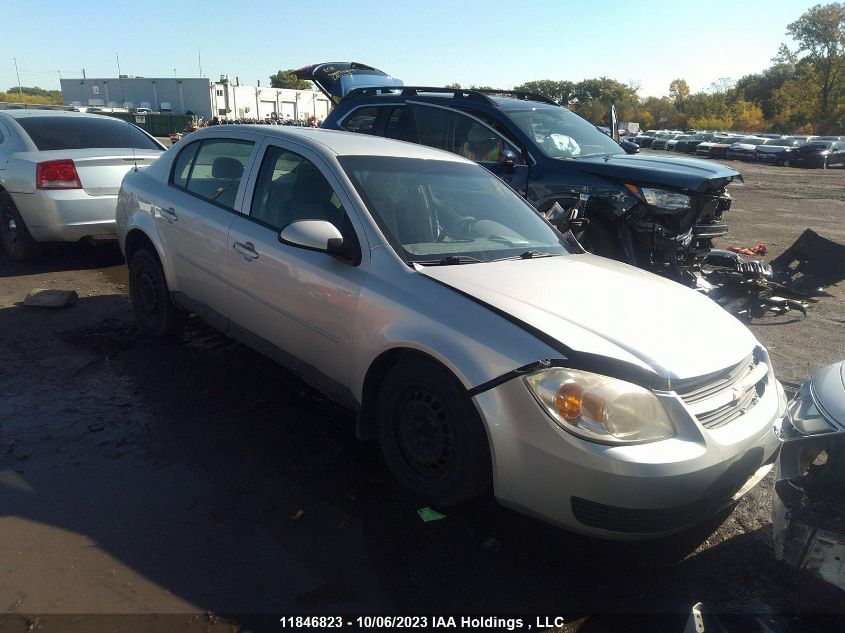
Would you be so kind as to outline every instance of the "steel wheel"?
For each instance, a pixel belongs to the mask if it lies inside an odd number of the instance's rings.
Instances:
[[[3,191],[0,194],[0,242],[5,253],[9,258],[15,261],[25,261],[37,258],[40,254],[40,245],[32,238],[11,197],[7,192]]]
[[[187,313],[179,309],[173,304],[161,265],[156,255],[147,250],[142,249],[135,253],[129,264],[129,292],[135,315],[140,326],[146,333],[156,336],[161,336],[175,333],[183,327],[188,317]]]
[[[399,483],[438,506],[454,505],[478,497],[492,486],[492,469],[490,451],[484,426],[463,387],[448,370],[432,359],[418,354],[409,354],[390,369],[379,390],[377,406],[378,435],[385,460]]]

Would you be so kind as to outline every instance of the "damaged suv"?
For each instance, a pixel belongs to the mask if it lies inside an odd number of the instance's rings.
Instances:
[[[728,228],[721,218],[732,202],[725,187],[741,174],[732,168],[693,159],[626,154],[623,148],[585,119],[544,97],[532,93],[469,90],[403,86],[401,81],[363,64],[345,62],[317,64],[296,71],[297,78],[312,80],[337,105],[321,126],[414,142],[450,151],[471,159],[498,175],[542,213],[549,213],[557,202],[564,212],[557,215],[559,229],[571,228],[588,250],[693,284],[694,278],[686,273],[697,266],[712,247],[712,239],[725,234]],[[573,211],[584,218],[571,226],[570,220]]]

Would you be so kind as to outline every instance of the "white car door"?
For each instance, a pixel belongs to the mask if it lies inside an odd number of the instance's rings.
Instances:
[[[361,225],[346,192],[319,156],[296,144],[273,140],[264,147],[253,186],[249,187],[243,205],[244,214],[237,217],[230,227],[228,245],[228,298],[231,327],[243,328],[327,377],[341,387],[348,387],[351,334],[361,285],[367,274],[369,255]],[[290,222],[304,219],[318,219],[332,222],[342,233],[347,257],[342,258],[281,243],[278,234]]]
[[[176,278],[175,289],[186,306],[208,318],[226,317],[226,290],[227,240],[230,225],[237,214],[235,210],[239,192],[245,180],[244,172],[251,164],[257,145],[255,139],[224,138],[206,138],[186,145],[175,160],[169,183],[170,194],[167,201],[170,206],[162,206],[159,213],[159,231],[167,251],[171,255],[173,270]]]

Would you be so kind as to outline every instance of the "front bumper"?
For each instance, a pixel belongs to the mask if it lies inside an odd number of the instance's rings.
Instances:
[[[33,238],[37,241],[73,242],[85,238],[100,240],[113,240],[117,238],[116,232],[115,215],[117,195],[92,196],[79,189],[71,190],[38,190],[30,194],[14,193],[12,198]]]
[[[772,467],[781,443],[772,429],[787,402],[780,384],[772,378],[773,386],[748,414],[721,428],[704,429],[677,395],[661,393],[661,399],[679,428],[676,438],[631,446],[612,446],[586,441],[563,430],[542,410],[521,380],[515,379],[475,397],[476,405],[486,423],[493,455],[495,496],[502,504],[567,529],[597,537],[620,540],[652,538],[677,532],[696,524],[727,507],[757,483]]]

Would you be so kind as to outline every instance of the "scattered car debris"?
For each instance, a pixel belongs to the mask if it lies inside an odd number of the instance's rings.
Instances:
[[[23,305],[36,307],[59,308],[65,308],[74,305],[78,299],[78,293],[74,290],[66,290],[37,288],[29,292],[23,302]]]
[[[845,279],[845,246],[822,237],[810,229],[806,229],[793,245],[770,263],[759,260],[746,260],[742,254],[764,254],[768,248],[762,242],[750,248],[713,249],[703,260],[696,282],[696,287],[736,316],[750,320],[764,317],[767,313],[782,314],[795,310],[806,316],[808,306],[822,296],[829,296],[824,287],[835,284]]]
[[[752,247],[729,247],[727,250],[737,253],[747,255],[765,255],[768,249],[765,243],[759,243]]]
[[[773,536],[776,559],[807,571],[845,591],[845,362],[839,362],[817,371],[801,387],[790,403],[776,431],[784,442],[779,459],[773,502]]]
[[[440,520],[446,518],[446,515],[439,512],[428,506],[417,509],[417,512],[423,522],[426,523]]]

